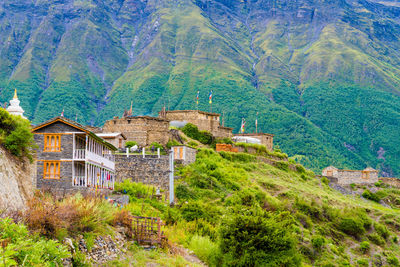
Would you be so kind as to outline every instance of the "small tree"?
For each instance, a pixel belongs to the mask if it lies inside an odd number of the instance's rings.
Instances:
[[[126,147],[129,148],[133,147],[134,146],[139,144],[135,141],[127,141],[125,144]]]

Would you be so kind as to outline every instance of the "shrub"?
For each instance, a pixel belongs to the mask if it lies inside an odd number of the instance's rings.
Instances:
[[[174,146],[178,146],[181,145],[179,142],[174,139],[170,140],[169,140],[166,145],[167,148],[169,149]]]
[[[321,249],[325,243],[325,238],[321,236],[316,236],[312,238],[311,241],[313,248],[318,251],[321,250]]]
[[[379,223],[374,223],[374,227],[376,232],[383,238],[386,240],[389,236],[390,233],[389,232],[385,225],[383,225]]]
[[[365,198],[379,203],[381,199],[380,198],[377,194],[370,192],[372,191],[366,190],[362,193],[362,197],[364,197]]]
[[[400,264],[398,258],[394,256],[390,256],[388,257],[387,258],[387,263],[391,265],[389,266],[400,266]]]
[[[62,266],[62,260],[71,256],[66,247],[57,241],[43,238],[36,234],[31,234],[24,224],[15,224],[11,219],[7,218],[5,219],[0,219],[0,240],[8,240],[4,242],[4,249],[0,255],[0,262],[5,264],[5,266]]]
[[[368,259],[361,259],[357,260],[358,267],[359,265],[360,267],[363,266],[367,267],[369,266],[369,262]]]
[[[365,231],[363,224],[360,220],[355,219],[355,218],[348,217],[346,218],[342,218],[339,224],[339,230],[340,230],[345,233],[351,235],[355,237],[358,237],[366,232]]]
[[[189,143],[188,141],[188,146],[195,148],[199,147],[198,146],[198,142],[197,144],[195,141],[190,141]]]
[[[156,151],[159,147],[160,151],[164,151],[164,147],[159,143],[158,142],[155,142],[151,143],[149,147],[151,148],[154,147],[155,149]]]
[[[385,244],[385,240],[380,236],[376,233],[373,233],[367,236],[370,241],[377,245],[381,246]]]
[[[298,172],[302,174],[306,173],[306,169],[301,165],[300,164],[296,164],[296,168],[297,172]]]
[[[189,246],[189,247],[199,258],[200,259],[205,262],[210,266],[216,266],[220,264],[221,258],[220,251],[218,245],[211,241],[209,237],[205,237],[197,235],[194,235],[191,239]]]
[[[322,183],[326,185],[329,185],[329,181],[330,182],[328,178],[326,177],[322,177],[321,180]]]
[[[280,169],[284,171],[288,171],[289,170],[289,166],[288,162],[284,161],[277,161],[274,163],[275,167],[278,167],[276,168]]]
[[[27,156],[32,162],[32,156],[33,152],[36,147],[31,129],[30,123],[28,120],[24,119],[19,116],[15,116],[10,114],[2,108],[0,108],[0,143],[3,143],[4,147],[14,155],[20,157]]]
[[[224,265],[229,266],[262,266],[266,263],[271,266],[299,266],[300,262],[298,255],[295,251],[295,240],[292,233],[293,219],[286,213],[259,213],[255,211],[248,211],[241,213],[232,215],[230,219],[223,223],[220,229],[221,242],[220,246],[224,259]]]
[[[134,146],[139,144],[135,141],[127,141],[125,144],[126,147],[129,148],[133,147]]]
[[[360,243],[360,251],[365,254],[366,253],[369,251],[370,247],[370,245],[368,241],[364,241]]]
[[[128,194],[131,200],[138,198],[150,198],[156,192],[156,188],[154,186],[148,185],[141,183],[135,183],[128,179],[127,179],[120,183],[116,183],[115,186],[115,191],[125,194]]]
[[[202,143],[207,145],[211,145],[212,144],[214,139],[211,133],[210,133],[206,131],[199,131],[198,127],[197,126],[190,123],[188,123],[182,128],[182,132],[189,137],[193,139],[197,140]]]

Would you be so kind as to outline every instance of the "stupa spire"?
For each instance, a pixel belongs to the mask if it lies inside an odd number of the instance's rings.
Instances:
[[[17,94],[17,89],[15,89],[14,94],[13,100],[14,99],[18,99]]]
[[[12,100],[10,100],[10,104],[7,109],[8,112],[13,115],[17,115],[23,117],[21,118],[26,118],[22,115],[24,114],[24,110],[20,106],[20,102],[17,95],[17,89],[15,89],[14,94],[14,96]]]

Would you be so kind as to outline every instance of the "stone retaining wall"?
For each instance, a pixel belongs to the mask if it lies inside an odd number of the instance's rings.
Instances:
[[[159,159],[158,156],[151,156],[147,155],[144,159],[142,155],[131,155],[128,157],[125,155],[115,155],[116,173],[116,182],[121,182],[127,179],[130,179],[134,182],[139,182],[156,186],[167,191],[169,190],[169,155],[161,155]]]
[[[378,179],[380,180],[384,183],[397,188],[400,188],[400,179],[396,178],[382,177]]]

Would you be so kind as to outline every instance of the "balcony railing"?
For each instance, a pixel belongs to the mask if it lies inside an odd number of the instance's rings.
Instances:
[[[86,181],[85,176],[75,176],[73,180],[73,185],[75,186],[79,186],[86,187]]]
[[[75,149],[74,154],[74,159],[85,159],[85,149]]]

